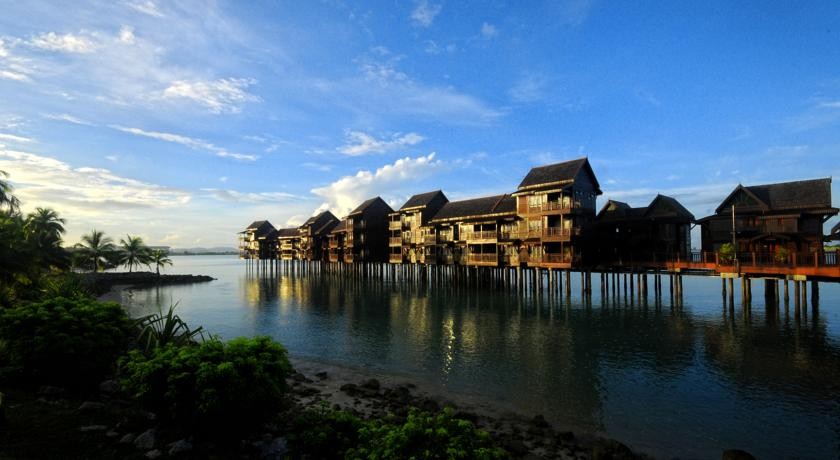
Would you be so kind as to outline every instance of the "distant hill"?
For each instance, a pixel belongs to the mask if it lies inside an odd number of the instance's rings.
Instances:
[[[169,250],[169,254],[176,255],[208,255],[231,254],[238,254],[238,249],[231,247],[212,247],[208,248],[200,247],[194,247],[192,248],[172,248]]]

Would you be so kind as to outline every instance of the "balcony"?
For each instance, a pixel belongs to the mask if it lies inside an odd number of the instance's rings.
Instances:
[[[498,234],[496,230],[488,230],[490,231],[485,231],[463,232],[463,239],[467,241],[494,240],[498,239]]]
[[[527,231],[511,230],[503,230],[499,232],[498,239],[501,240],[512,240],[523,239],[527,238]]]
[[[423,240],[424,244],[428,245],[432,245],[437,243],[437,235],[424,235]]]
[[[579,229],[555,227],[549,227],[542,229],[541,237],[545,241],[568,241],[573,234],[577,235]]]
[[[389,221],[389,230],[400,230],[402,226],[402,225],[401,221]]]
[[[339,247],[340,245],[338,241],[336,240],[330,240],[329,243],[329,248],[331,249],[335,249]]]
[[[532,215],[537,214],[559,214],[571,211],[571,210],[580,208],[582,204],[578,201],[547,201],[547,202],[535,205],[520,205],[518,211],[521,214],[528,214]]]
[[[470,264],[490,264],[494,265],[498,264],[499,255],[494,253],[495,254],[471,254],[467,256],[467,262]]]
[[[389,246],[391,247],[395,247],[402,246],[403,239],[400,237],[390,237],[389,240]]]
[[[353,263],[354,258],[353,254],[345,254],[343,258],[344,263]]]
[[[402,254],[389,254],[389,263],[399,264],[403,262],[403,258]]]
[[[547,253],[542,255],[541,260],[544,263],[554,264],[569,263],[571,262],[571,254],[557,254]]]

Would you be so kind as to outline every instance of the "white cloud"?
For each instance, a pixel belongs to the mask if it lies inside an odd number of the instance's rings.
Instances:
[[[831,101],[829,102],[823,102],[819,104],[819,107],[826,108],[840,108],[840,101]]]
[[[257,82],[253,79],[229,78],[212,81],[188,81],[180,80],[174,82],[164,90],[163,95],[164,99],[173,99],[182,98],[191,100],[208,108],[213,113],[237,113],[241,111],[241,104],[258,101],[260,99],[244,90]]]
[[[435,152],[428,155],[414,158],[406,157],[398,160],[392,164],[385,165],[373,171],[359,171],[355,175],[342,177],[326,186],[312,189],[312,193],[327,200],[317,209],[322,210],[329,209],[338,216],[342,216],[348,213],[364,200],[375,196],[394,192],[407,181],[413,182],[437,172],[444,167],[444,162],[435,158]]]
[[[79,125],[90,126],[95,126],[91,123],[86,121],[70,115],[68,114],[43,114],[42,116],[45,118],[58,121],[63,121]]]
[[[302,164],[302,166],[319,171],[324,172],[328,172],[332,170],[332,165],[320,163],[310,162],[306,162]]]
[[[0,79],[3,79],[22,82],[30,81],[30,76],[33,72],[31,62],[27,59],[14,55],[7,46],[7,42],[2,38],[0,38]],[[19,40],[13,40],[9,43],[13,46],[21,41]]]
[[[13,142],[20,143],[30,143],[34,141],[30,138],[9,134],[4,133],[0,133],[0,140]]]
[[[32,46],[41,49],[51,51],[71,53],[89,53],[95,50],[96,45],[90,38],[80,35],[67,34],[59,35],[54,32],[49,32],[32,38],[28,43]]]
[[[541,100],[543,97],[544,88],[546,84],[546,78],[542,75],[530,73],[526,73],[519,79],[509,91],[509,95],[514,102],[521,103],[532,103]]]
[[[190,202],[191,195],[184,191],[118,176],[105,169],[86,167],[75,168],[64,162],[54,158],[14,150],[0,149],[0,169],[12,172],[10,179],[14,181],[16,188],[16,195],[25,203],[54,207],[64,214],[73,215],[101,216],[103,212],[126,211],[139,208],[155,209],[180,206]]]
[[[297,227],[301,225],[306,221],[307,217],[304,215],[294,215],[290,217],[289,217],[285,224],[288,227]]]
[[[415,24],[424,27],[429,27],[433,22],[435,18],[440,12],[443,7],[439,4],[431,4],[426,0],[421,0],[416,3],[416,8],[411,12],[411,17]]]
[[[112,162],[118,162],[119,158],[119,156],[117,155],[109,155],[105,156],[106,159]]]
[[[390,140],[382,140],[360,131],[346,131],[346,144],[338,149],[341,153],[352,156],[364,155],[370,153],[383,153],[408,146],[416,145],[425,139],[418,134],[413,132],[403,135],[396,133],[392,135]]]
[[[151,16],[158,17],[164,17],[164,14],[159,10],[157,5],[151,0],[144,1],[132,1],[127,3],[127,6],[137,11]]]
[[[228,181],[228,177],[226,176],[221,176],[220,178],[219,176],[219,181],[224,183]]]
[[[203,140],[166,132],[148,131],[137,128],[112,125],[111,128],[127,133],[131,134],[179,144],[188,147],[192,149],[208,151],[220,157],[248,161],[255,161],[259,156],[228,152],[230,151]]]
[[[211,196],[216,199],[223,201],[242,203],[268,203],[285,202],[294,199],[301,198],[295,195],[283,192],[241,192],[233,190],[229,190],[210,188],[203,188],[202,191],[206,192]]]
[[[481,28],[481,33],[484,38],[488,39],[496,37],[498,34],[498,29],[494,25],[484,22]]]
[[[119,41],[126,44],[134,44],[135,40],[134,30],[132,26],[123,26],[121,28],[119,34]]]

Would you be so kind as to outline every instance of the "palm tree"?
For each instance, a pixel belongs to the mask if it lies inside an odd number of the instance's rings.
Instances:
[[[9,177],[9,174],[4,171],[0,170],[0,209],[7,207],[9,212],[13,214],[17,212],[20,203],[17,197],[12,194],[13,188],[9,182],[3,179]]]
[[[148,263],[150,267],[153,263],[156,267],[156,272],[159,277],[160,275],[160,267],[167,265],[173,265],[172,260],[168,256],[166,252],[160,249],[156,249],[151,252],[149,256]]]
[[[27,241],[33,252],[33,258],[43,267],[47,268],[51,266],[64,268],[68,265],[68,254],[62,247],[62,235],[65,231],[63,225],[66,221],[58,216],[57,212],[51,209],[39,207],[27,216],[24,226]]]
[[[127,239],[121,239],[120,241],[122,256],[122,263],[128,267],[131,273],[133,268],[136,265],[146,264],[149,259],[150,252],[148,247],[144,243],[141,237],[126,235]]]
[[[83,244],[77,244],[76,246],[86,259],[91,260],[94,271],[99,271],[103,262],[107,262],[107,257],[117,250],[111,238],[104,236],[104,232],[94,230],[93,229],[90,234],[81,236]]]

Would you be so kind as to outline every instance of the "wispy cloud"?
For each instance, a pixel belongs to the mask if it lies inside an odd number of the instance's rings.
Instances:
[[[345,215],[363,201],[374,196],[386,194],[400,193],[399,186],[409,180],[413,182],[438,172],[444,167],[444,162],[435,158],[435,152],[428,155],[414,158],[406,157],[372,171],[366,170],[358,171],[355,175],[342,177],[326,186],[312,189],[312,193],[327,200],[318,209],[319,211],[328,209],[339,216]]]
[[[245,103],[259,101],[258,97],[247,92],[247,88],[257,82],[253,79],[235,78],[227,78],[213,81],[175,81],[163,91],[163,98],[168,99],[177,99],[181,98],[190,100],[208,108],[213,113],[237,113],[241,111],[241,106]]]
[[[818,104],[819,107],[824,108],[840,109],[840,101],[825,101],[827,102],[822,102]]]
[[[520,77],[509,91],[509,95],[514,102],[526,104],[536,102],[542,99],[544,90],[547,80],[544,75],[532,73],[525,73]]]
[[[430,3],[426,0],[420,0],[416,2],[416,6],[411,14],[411,18],[416,25],[423,27],[427,27],[431,26],[435,18],[442,10],[442,5]]]
[[[484,22],[481,28],[481,35],[486,39],[494,38],[499,34],[498,29],[494,25]]]
[[[4,133],[0,133],[0,141],[7,141],[19,143],[29,143],[33,142],[33,139],[21,136]]]
[[[149,0],[144,1],[141,0],[137,1],[133,1],[127,2],[127,6],[137,11],[151,16],[158,17],[164,17],[164,14],[160,11],[158,7],[153,1]]]
[[[48,32],[32,38],[28,43],[32,46],[41,49],[50,51],[72,53],[88,53],[93,52],[96,48],[96,44],[91,38],[81,35],[76,35],[68,33],[59,35],[54,32]]]
[[[425,139],[423,136],[413,132],[403,135],[399,133],[392,134],[390,140],[378,139],[366,133],[358,131],[346,131],[346,144],[338,149],[341,153],[352,156],[357,156],[372,153],[383,153],[401,148],[418,144]]]
[[[34,71],[31,62],[27,59],[14,54],[3,38],[0,38],[0,79],[11,80],[21,82],[25,82],[30,81],[30,76]],[[20,40],[11,41],[13,45],[20,42]]]
[[[42,116],[45,118],[58,121],[62,121],[74,124],[88,126],[93,126],[94,124],[68,114],[43,114]]]
[[[222,201],[242,203],[271,203],[284,202],[295,199],[301,199],[301,197],[289,193],[281,192],[242,192],[238,191],[212,188],[203,188],[202,191],[206,192],[212,197]]]
[[[135,135],[183,145],[192,149],[208,151],[220,157],[246,161],[256,161],[259,157],[254,155],[235,153],[229,151],[204,140],[171,133],[152,131],[147,131],[139,128],[127,127],[116,125],[111,125],[110,127],[123,132]]]

